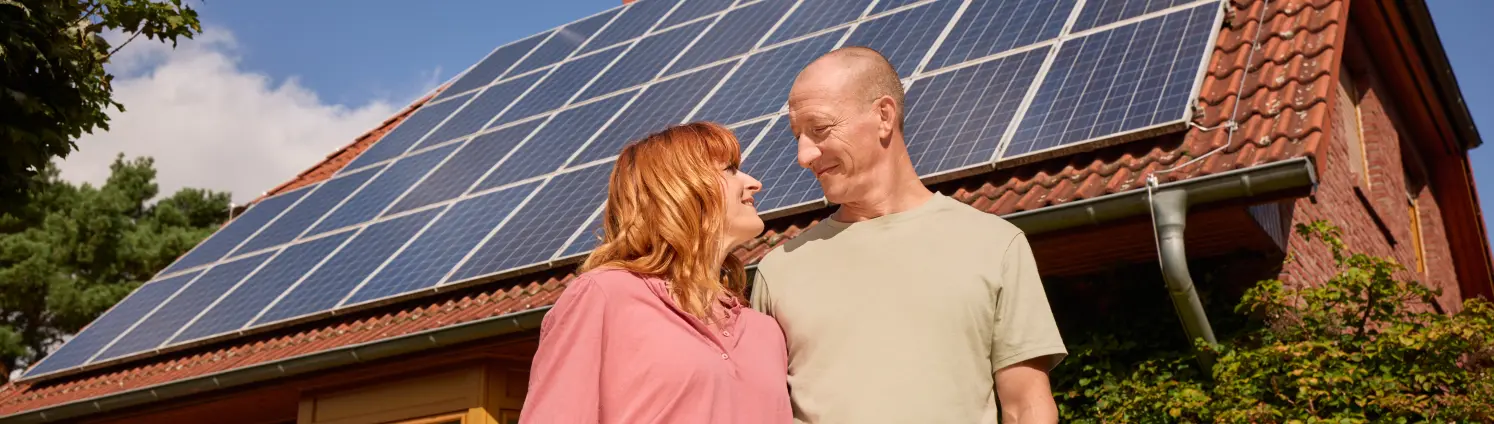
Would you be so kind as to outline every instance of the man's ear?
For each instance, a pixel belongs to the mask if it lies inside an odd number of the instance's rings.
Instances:
[[[897,126],[897,122],[898,112],[895,100],[890,96],[885,95],[880,97],[874,102],[879,118],[879,136],[883,139],[889,139]]]

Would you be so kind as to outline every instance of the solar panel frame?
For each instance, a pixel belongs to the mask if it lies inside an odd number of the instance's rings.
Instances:
[[[552,29],[500,45],[492,50],[481,59],[451,78],[449,87],[431,99],[431,103],[446,101],[449,98],[491,85],[495,82],[500,81],[513,66],[523,59],[540,43],[544,41],[554,29]],[[508,48],[522,48],[523,50],[519,56],[505,65],[484,82],[479,82],[464,84],[463,79],[475,73],[479,68],[490,60],[494,60],[496,55]],[[521,47],[526,43],[534,42],[534,44],[526,47]]]
[[[1003,166],[1015,166],[1057,156],[1092,150],[1137,139],[1163,134],[1185,128],[1192,117],[1196,106],[1191,99],[1197,99],[1202,88],[1204,76],[1210,63],[1210,49],[1216,45],[1225,14],[1223,8],[1225,3],[1221,0],[1199,0],[1070,34],[1066,34],[1058,39],[1038,79],[1034,81],[1028,98],[1008,130],[1008,136],[992,161]],[[1194,12],[1198,10],[1209,10],[1213,17],[1206,22],[1208,29],[1206,39],[1201,42],[1202,54],[1181,60],[1198,62],[1194,72],[1190,74],[1184,103],[1176,118],[1140,128],[1104,134],[1050,148],[1009,155],[1008,150],[1027,112],[1027,108],[1049,75],[1049,67],[1062,51],[1063,43],[1131,25]],[[1083,8],[1076,8],[1070,22],[1077,18]],[[1184,47],[1179,43],[1180,50]]]
[[[143,318],[148,316],[204,271],[197,269],[171,276],[157,278],[147,282],[100,314],[100,316],[85,326],[70,340],[23,372],[19,380],[29,380],[56,375],[64,375],[94,368],[88,361],[101,352],[117,337],[135,326]],[[83,349],[87,357],[70,365],[54,365],[78,349]],[[108,321],[119,314],[132,314],[130,309],[141,302],[148,302],[143,305],[148,307],[133,318],[125,317],[115,321]],[[144,297],[156,295],[157,290],[167,290],[159,302],[150,307],[153,301]],[[114,322],[122,322],[125,329],[113,334],[98,332],[114,330]],[[88,346],[80,347],[79,343],[95,340],[102,342],[90,351]],[[131,297],[141,296],[132,301]],[[147,287],[153,291],[146,292]]]
[[[626,8],[621,14],[595,35],[586,46],[582,46],[578,54],[626,43],[646,36],[659,26],[666,15],[679,6],[680,2],[673,0],[637,0],[618,7]],[[624,29],[619,21],[623,19],[631,19],[631,16],[640,16],[640,21],[648,23],[641,30],[631,34],[624,32],[625,36],[614,36],[608,31],[631,31],[631,28]],[[651,13],[659,9],[663,10],[656,15],[636,15],[640,13]],[[661,8],[648,8],[659,5],[667,5]]]

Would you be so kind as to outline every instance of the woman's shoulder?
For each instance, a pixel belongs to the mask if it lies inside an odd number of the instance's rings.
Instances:
[[[567,286],[567,290],[584,290],[589,291],[594,290],[609,294],[616,294],[620,295],[642,291],[647,291],[647,284],[651,278],[624,269],[608,267],[601,267],[584,272],[576,276]]]

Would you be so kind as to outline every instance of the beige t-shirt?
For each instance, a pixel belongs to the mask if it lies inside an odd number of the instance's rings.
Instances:
[[[1029,245],[1020,230],[1008,222],[937,193],[930,201],[912,210],[852,224],[826,219],[767,255],[759,265],[752,290],[752,307],[777,318],[785,333],[789,357],[788,379],[796,422],[820,424],[932,423],[968,424],[996,422],[993,370],[1045,355],[1056,365],[1067,353],[1050,310]]]

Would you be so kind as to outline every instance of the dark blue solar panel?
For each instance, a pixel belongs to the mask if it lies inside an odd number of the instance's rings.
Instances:
[[[666,28],[696,19],[707,15],[725,10],[733,4],[733,0],[686,0],[675,9],[655,30]]]
[[[435,286],[456,265],[509,215],[540,183],[532,182],[461,201],[455,205],[412,244],[397,256],[347,301],[348,305],[360,303]]]
[[[302,201],[274,221],[271,225],[238,248],[234,255],[253,252],[292,241],[330,210],[335,207],[377,173],[379,168],[372,168],[335,178],[324,183]]]
[[[800,166],[797,161],[798,142],[791,130],[787,116],[782,116],[777,120],[744,160],[742,170],[761,181],[763,188],[755,197],[755,203],[759,213],[799,205],[823,198],[822,190],[812,172]]]
[[[267,259],[274,252],[267,252],[215,266],[203,275],[182,289],[164,305],[123,335],[93,361],[97,362],[156,349],[182,328]]]
[[[1064,147],[1090,140],[1183,120],[1188,110],[1191,92],[1197,81],[1210,34],[1217,21],[1218,4],[1209,3],[1158,18],[1122,26],[1065,42],[1049,70],[1003,157],[1008,158]]]
[[[928,51],[960,6],[960,2],[952,1],[941,1],[922,5],[861,24],[846,41],[845,46],[860,46],[869,47],[881,53],[893,64],[899,76],[904,77],[911,76]]]
[[[458,107],[462,106],[471,95],[458,96],[442,103],[425,105],[371,146],[344,169],[343,173],[402,155],[433,128],[453,113]]]
[[[1040,48],[997,59],[918,81],[908,91],[904,133],[910,155],[919,174],[926,175],[959,169],[981,163],[991,162],[1015,114],[1049,52],[1049,48]]]
[[[564,105],[621,53],[625,49],[618,47],[565,63],[555,70],[531,92],[515,103],[513,107],[495,122],[495,126],[551,111]]]
[[[171,343],[183,343],[239,330],[279,296],[356,232],[347,231],[326,237],[290,246],[242,283],[173,339]]]
[[[1016,0],[1012,1],[984,1],[972,2],[962,15],[950,34],[946,37],[926,69],[932,70],[991,55],[1057,37],[1072,11],[1075,0]]]
[[[865,10],[869,0],[811,0],[802,2],[782,24],[773,32],[764,45],[771,45],[846,23],[859,18]]]
[[[843,30],[823,34],[752,55],[744,63],[705,104],[692,120],[708,121],[731,124],[778,112],[785,103],[794,79],[803,67],[820,55],[831,50],[844,34]]]
[[[392,214],[455,198],[465,192],[541,124],[543,120],[534,120],[475,137],[469,142],[449,160],[412,190],[385,214]]]
[[[306,237],[335,229],[363,223],[377,216],[409,188],[429,172],[460,145],[454,144],[441,147],[404,158],[394,163],[316,226]]]
[[[541,33],[506,45],[497,49],[436,97],[436,100],[442,99],[487,85],[495,80],[526,54],[535,46],[544,40],[546,34]]]
[[[233,250],[246,239],[254,234],[310,191],[308,187],[266,199],[252,206],[248,210],[215,233],[184,256],[160,273],[166,274],[217,261]]]
[[[678,73],[723,59],[745,53],[752,49],[783,16],[793,3],[785,0],[765,0],[759,3],[730,11],[704,35],[670,67],[669,73]]]
[[[586,253],[594,249],[598,246],[603,235],[603,231],[601,224],[602,214],[598,213],[596,216],[589,220],[582,231],[570,245],[566,247],[565,251],[561,254],[560,258],[565,258]]]
[[[633,96],[635,91],[611,97],[562,112],[551,118],[549,122],[511,155],[508,159],[479,184],[475,191],[486,190],[556,171],[569,159],[571,155],[616,114]]]
[[[680,123],[701,101],[702,97],[712,89],[734,63],[728,62],[674,79],[654,84],[641,94],[638,99],[593,140],[571,165],[579,165],[616,155],[624,144],[671,125]]]
[[[641,40],[626,53],[604,74],[591,84],[578,100],[590,98],[629,88],[652,80],[710,23],[703,21],[694,23],[665,32],[653,35]]]
[[[1106,25],[1194,2],[1198,0],[1088,0],[1076,21],[1070,32],[1079,32],[1100,26]]]
[[[587,220],[596,207],[604,201],[606,194],[606,181],[611,171],[611,165],[603,164],[558,175],[551,180],[486,243],[475,252],[470,259],[455,272],[447,282],[456,282],[549,260]]]
[[[556,29],[556,33],[537,48],[527,57],[510,71],[508,75],[516,75],[556,63],[560,62],[568,57],[617,14],[618,9],[614,9]]]
[[[418,145],[417,149],[423,148],[469,135],[479,131],[488,126],[488,122],[504,110],[544,75],[535,73],[499,84],[489,88],[462,109]]]
[[[26,378],[55,372],[85,364],[101,349],[180,289],[185,284],[198,275],[198,271],[144,284],[91,323],[76,335],[25,373]]]
[[[578,54],[607,47],[639,37],[652,28],[658,23],[660,18],[672,8],[676,2],[672,0],[640,0],[632,2],[622,13],[622,14],[585,45]]]
[[[373,224],[365,228],[331,258],[266,311],[254,324],[260,325],[330,310],[337,305],[364,280],[437,215],[443,209],[435,208]]]
[[[870,13],[873,15],[886,12],[890,10],[918,2],[923,0],[880,0]],[[942,1],[950,1],[958,4],[959,0],[939,0]]]

